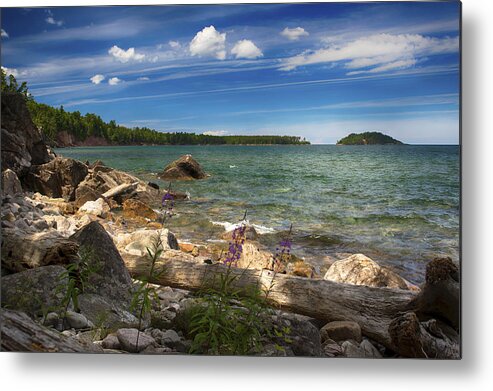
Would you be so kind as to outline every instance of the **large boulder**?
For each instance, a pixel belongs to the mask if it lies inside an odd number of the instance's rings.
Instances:
[[[149,346],[157,345],[156,341],[150,336],[133,328],[122,328],[117,331],[117,337],[121,347],[124,350],[131,353],[137,353],[142,351]]]
[[[27,173],[31,165],[37,165],[49,162],[53,157],[50,153],[44,141],[41,133],[32,122],[30,114],[27,108],[25,99],[21,94],[2,91],[1,98],[1,162],[2,170],[10,169],[16,173],[20,178]]]
[[[21,183],[16,173],[9,169],[7,169],[2,172],[1,183],[1,193],[3,198],[8,195],[13,196],[17,194],[22,193],[22,188]]]
[[[88,173],[88,169],[85,164],[77,160],[69,158],[58,157],[45,164],[33,166],[26,177],[24,181],[26,188],[31,191],[40,193],[47,196],[55,198],[63,198],[67,201],[75,201],[76,189],[80,182],[82,182]]]
[[[60,309],[63,296],[65,294],[67,281],[64,267],[59,265],[53,265],[49,266],[45,266],[1,277],[1,293],[2,307],[22,311],[33,317],[48,312]]]
[[[413,285],[389,269],[381,266],[371,259],[362,254],[355,254],[347,258],[334,262],[325,274],[324,279],[336,282],[357,285],[363,285],[373,287],[383,287],[407,290],[416,288]]]
[[[88,174],[84,180],[80,183],[75,192],[75,204],[79,207],[88,201],[94,201],[109,191],[125,184],[132,185],[127,187],[125,191],[119,193],[112,197],[117,203],[122,204],[126,199],[134,198],[149,204],[160,202],[160,191],[149,185],[145,182],[140,180],[136,177],[127,173],[99,164],[90,169]]]
[[[97,327],[104,327],[105,329],[114,330],[124,327],[137,327],[139,323],[137,317],[118,304],[109,301],[99,295],[91,293],[84,293],[78,296],[78,303],[80,311],[83,315]]]
[[[184,180],[203,179],[208,176],[204,171],[197,161],[190,155],[185,155],[166,166],[162,173],[159,174],[159,177],[164,180]]]
[[[77,242],[85,252],[87,257],[96,264],[98,264],[98,270],[94,275],[93,280],[86,293],[93,293],[98,294],[118,304],[125,305],[129,303],[131,294],[132,284],[132,280],[120,254],[115,246],[111,237],[99,223],[94,221],[86,225],[72,236],[71,239]]]

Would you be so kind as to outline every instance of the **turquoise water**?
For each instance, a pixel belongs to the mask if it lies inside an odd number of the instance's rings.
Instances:
[[[225,229],[216,223],[237,222],[247,209],[250,223],[256,224],[263,233],[261,241],[272,248],[292,222],[294,239],[293,251],[301,256],[320,257],[338,252],[361,252],[382,263],[389,265],[414,282],[423,281],[425,262],[435,255],[448,255],[457,260],[459,256],[459,234],[460,162],[458,146],[358,146],[309,145],[305,146],[148,146],[68,148],[56,150],[57,154],[85,161],[100,159],[107,165],[133,173],[142,178],[167,186],[155,176],[170,162],[184,154],[190,153],[211,176],[207,180],[175,183],[172,188],[190,193],[192,200],[176,204],[178,216],[170,223],[180,239],[203,241],[217,239]]]

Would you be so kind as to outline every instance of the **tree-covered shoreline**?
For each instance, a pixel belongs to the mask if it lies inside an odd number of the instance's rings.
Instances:
[[[82,114],[78,111],[70,112],[65,110],[62,105],[58,108],[37,102],[29,93],[25,82],[19,85],[13,75],[7,76],[2,68],[1,75],[1,85],[2,91],[18,91],[26,97],[27,105],[34,123],[43,133],[48,144],[59,147],[85,145],[91,145],[91,140],[96,139],[103,141],[110,145],[275,145],[279,144],[284,145],[311,144],[304,137],[294,136],[262,135],[231,135],[221,136],[202,134],[198,134],[194,132],[162,132],[146,127],[138,127],[130,128],[118,124],[113,120],[106,122],[98,115],[93,113]],[[68,134],[72,142],[67,142],[63,140]]]
[[[380,132],[365,132],[363,133],[352,133],[338,141],[337,140],[337,145],[389,145],[387,144],[396,145],[403,145],[402,142]]]

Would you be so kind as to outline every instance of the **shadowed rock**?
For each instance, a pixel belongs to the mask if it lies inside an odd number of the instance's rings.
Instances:
[[[184,180],[203,179],[208,176],[196,160],[190,155],[185,155],[166,166],[163,172],[158,176],[164,180]]]

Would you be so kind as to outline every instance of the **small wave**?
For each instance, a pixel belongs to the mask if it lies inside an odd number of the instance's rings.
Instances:
[[[236,165],[230,165],[229,168],[232,168],[230,169],[235,168],[236,168]]]
[[[237,223],[223,222],[211,221],[212,225],[223,226],[226,232],[230,232],[232,231],[241,225],[244,224],[251,227],[255,228],[256,232],[261,235],[275,232],[276,231],[272,228],[256,224],[251,224],[248,220],[244,220]]]

